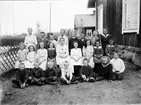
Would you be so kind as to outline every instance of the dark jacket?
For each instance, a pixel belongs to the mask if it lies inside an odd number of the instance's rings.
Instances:
[[[82,66],[80,71],[80,75],[85,75],[87,77],[85,78],[89,78],[93,75],[93,71],[92,68],[88,65],[89,66]]]
[[[51,77],[56,76],[56,69],[54,68],[49,69],[51,68],[47,68],[47,70],[45,72],[44,76],[47,78]]]
[[[43,71],[40,67],[36,68],[34,67],[31,71],[31,77],[33,78],[37,78],[38,79],[44,76]]]

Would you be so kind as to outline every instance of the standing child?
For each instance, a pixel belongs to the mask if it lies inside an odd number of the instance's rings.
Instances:
[[[83,64],[84,64],[81,69],[80,72],[82,80],[83,81],[90,82],[94,82],[95,80],[93,77],[93,72],[92,68],[88,65],[88,60],[86,58],[83,60]]]
[[[42,42],[38,43],[40,44],[40,47],[37,51],[37,62],[39,63],[39,67],[42,68],[43,71],[47,70],[46,69],[47,59],[48,55],[47,51],[44,47],[44,43]]]
[[[93,47],[91,44],[91,40],[90,39],[86,41],[86,46],[83,47],[83,53],[84,59],[85,57],[88,61],[88,64],[92,67],[90,68],[94,68],[94,64],[93,55],[94,52]]]
[[[16,80],[12,80],[12,84],[13,83],[19,87],[22,88],[26,88],[24,87],[28,86],[27,80],[28,82],[29,73],[27,69],[25,69],[25,64],[24,63],[20,63],[19,66],[19,68],[16,74]]]
[[[71,51],[70,55],[72,64],[74,68],[74,71],[73,72],[75,77],[80,77],[80,69],[82,65],[82,53],[80,48],[78,48],[78,42],[74,42],[73,44],[74,46],[73,50],[72,48]]]
[[[31,86],[32,85],[36,85],[40,86],[43,85],[44,77],[43,79],[44,75],[43,70],[40,68],[38,63],[36,61],[34,65],[35,66],[31,71],[31,76],[29,78]]]
[[[106,51],[105,51],[107,56],[111,59],[114,57],[114,53],[116,49],[114,44],[114,40],[112,38],[111,40],[110,38],[109,43],[106,47]]]
[[[114,58],[109,62],[112,64],[113,68],[113,80],[122,80],[123,76],[123,72],[125,71],[125,65],[122,59],[119,58],[119,56],[118,52],[114,52]]]
[[[72,83],[77,83],[75,77],[73,75],[72,70],[68,61],[66,61],[65,60],[64,65],[61,69],[61,81],[63,84],[67,84],[68,85]]]
[[[16,62],[15,63],[15,69],[18,69],[20,64],[21,63],[25,63],[27,55],[27,49],[26,51],[24,43],[20,43],[19,45],[20,49],[18,52],[17,57],[18,55],[18,58]]]
[[[99,66],[101,63],[101,59],[103,55],[104,51],[103,53],[103,49],[102,46],[101,46],[99,41],[96,41],[96,46],[94,46],[94,58],[95,66],[94,70],[97,70]]]
[[[36,53],[34,45],[31,45],[28,47],[29,51],[27,55],[27,61],[25,63],[25,68],[27,68],[32,69],[34,66],[34,64],[36,60]]]

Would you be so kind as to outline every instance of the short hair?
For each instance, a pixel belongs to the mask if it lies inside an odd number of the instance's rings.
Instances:
[[[33,48],[35,52],[35,46],[34,45],[30,45],[28,48],[29,52],[30,51],[30,47],[34,47]]]
[[[24,45],[24,49],[25,48],[25,44],[22,42],[19,43],[19,47],[22,45]]]
[[[42,31],[41,33],[40,31],[40,34],[44,34],[46,33]]]
[[[66,32],[65,29],[61,29],[60,32],[63,31],[64,31],[64,34]]]

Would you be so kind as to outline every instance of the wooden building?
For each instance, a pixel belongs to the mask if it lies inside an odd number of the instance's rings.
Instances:
[[[83,29],[84,33],[85,32],[86,37],[90,37],[92,34],[93,30],[95,30],[96,24],[96,19],[95,12],[92,13],[94,14],[79,14],[75,15],[74,22],[74,27],[76,31],[78,37],[81,33]]]
[[[115,40],[117,44],[122,45],[132,46],[141,48],[141,27],[140,29],[141,22],[140,18],[141,10],[140,6],[141,2],[140,0],[89,0],[88,3],[88,8],[96,8],[96,28],[101,34],[103,30],[103,28],[107,28],[109,29],[109,33],[115,37]]]

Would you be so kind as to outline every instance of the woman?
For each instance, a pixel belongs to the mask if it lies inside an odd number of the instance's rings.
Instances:
[[[83,48],[83,54],[84,58],[87,58],[88,60],[89,67],[90,65],[92,69],[93,68],[94,68],[93,55],[94,52],[93,47],[91,43],[91,40],[87,40],[86,43],[86,44]]]
[[[64,63],[63,62],[67,60],[68,62],[69,58],[68,45],[65,44],[65,39],[64,38],[60,38],[59,41],[59,43],[56,48],[56,55],[57,53],[56,59],[57,65],[60,66]]]
[[[95,45],[95,42],[98,41],[99,41],[101,45],[101,39],[98,31],[96,29],[94,32],[93,30],[93,35],[91,39],[92,45]]]

